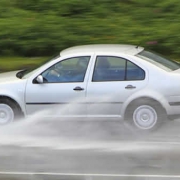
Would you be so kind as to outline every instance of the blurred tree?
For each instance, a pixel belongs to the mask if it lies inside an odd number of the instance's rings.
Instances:
[[[179,31],[180,27],[179,23],[180,17],[180,5],[179,0],[165,0],[161,1],[153,0],[83,0],[69,0],[67,1],[57,0],[0,0],[0,55],[10,55],[37,56],[52,55],[67,47],[75,45],[94,43],[117,43],[138,44],[163,53],[170,53],[174,56],[178,56],[180,54],[179,47],[180,49],[179,42],[180,38]]]

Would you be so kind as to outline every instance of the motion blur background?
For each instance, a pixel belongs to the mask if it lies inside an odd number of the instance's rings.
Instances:
[[[180,28],[180,5],[179,0],[165,0],[161,1],[153,0],[63,0],[0,0],[0,63],[1,61],[0,71],[4,71],[33,66],[42,63],[49,57],[58,54],[62,49],[76,45],[106,43],[114,43],[133,44],[143,46],[172,58],[176,60],[180,60],[180,36],[179,32]]]
[[[8,176],[11,180],[68,179],[67,176],[60,179],[58,175],[71,174],[71,179],[101,179],[105,180],[116,179],[134,179],[138,180],[147,179],[152,180],[159,179],[179,179],[180,159],[180,133],[179,129],[180,125],[180,119],[170,122],[159,131],[147,134],[141,131],[137,132],[126,124],[115,122],[65,122],[57,120],[46,121],[42,119],[44,111],[28,121],[20,121],[9,126],[0,127],[0,179],[4,180],[3,176]],[[175,60],[180,60],[180,0],[138,0],[0,0],[0,72],[37,66],[51,57],[56,55],[62,50],[71,46],[87,44],[111,43],[139,45],[163,54]],[[90,174],[94,176],[90,177],[84,174]],[[44,173],[45,177],[38,177]],[[39,173],[43,173],[38,175],[32,173]],[[48,173],[50,173],[51,177],[49,178]],[[52,176],[55,173],[54,179]],[[109,176],[105,177],[107,173]]]

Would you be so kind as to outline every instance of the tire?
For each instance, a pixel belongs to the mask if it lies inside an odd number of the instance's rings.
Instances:
[[[12,101],[8,99],[0,99],[0,126],[3,125],[5,125],[11,123],[20,117],[20,111],[17,105]]]
[[[135,101],[132,103],[130,105],[127,109],[126,112],[126,118],[125,118],[129,123],[129,124],[137,129],[146,130],[154,130],[158,128],[162,125],[162,123],[166,121],[167,119],[166,111],[162,108],[161,104],[155,101],[147,99],[140,99],[142,100]]]

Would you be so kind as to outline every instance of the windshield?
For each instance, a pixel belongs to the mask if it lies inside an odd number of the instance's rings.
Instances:
[[[143,51],[136,55],[136,56],[140,57],[140,58],[145,60],[167,71],[172,71],[176,70],[180,68],[180,64],[176,63],[178,62],[173,61],[161,56],[162,55],[159,55],[153,52],[147,51],[143,50],[145,51]]]
[[[33,69],[23,70],[19,72],[18,72],[16,76],[23,79],[27,78],[37,71],[40,70],[38,69],[45,65],[51,61],[56,59],[60,57],[60,55],[56,56],[55,57],[50,59],[51,60],[48,59],[45,64],[44,62],[42,66],[42,64],[37,67]]]

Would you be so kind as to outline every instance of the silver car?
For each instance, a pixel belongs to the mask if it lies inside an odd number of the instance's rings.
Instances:
[[[142,129],[152,129],[156,127],[166,120],[168,116],[180,114],[180,65],[161,56],[146,50],[142,47],[130,45],[108,45],[88,45],[72,47],[61,51],[59,56],[46,63],[40,67],[30,72],[22,71],[9,72],[0,74],[0,124],[6,124],[18,119],[22,116],[30,116],[40,111],[43,111],[42,116],[51,118],[56,117],[74,117],[101,118],[123,120],[137,128]]]

